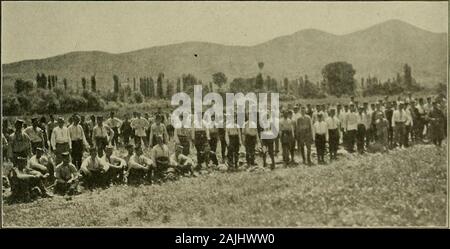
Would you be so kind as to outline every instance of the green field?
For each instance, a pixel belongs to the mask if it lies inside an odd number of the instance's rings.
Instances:
[[[417,145],[405,150],[394,150],[386,154],[348,155],[341,154],[338,161],[331,164],[310,167],[278,168],[274,171],[222,173],[216,171],[194,178],[183,178],[176,182],[139,187],[115,186],[108,189],[84,193],[67,200],[62,197],[56,197],[52,199],[40,199],[32,203],[8,205],[3,206],[3,225],[7,227],[28,226],[34,227],[91,226],[155,227],[216,226],[230,227],[287,226],[291,227],[354,226],[384,227],[397,226],[447,226],[447,147],[437,148],[431,145]]]

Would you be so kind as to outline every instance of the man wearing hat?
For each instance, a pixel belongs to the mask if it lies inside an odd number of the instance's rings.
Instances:
[[[184,175],[189,174],[192,176],[194,175],[193,170],[193,161],[190,157],[183,154],[183,146],[181,145],[177,145],[176,148],[175,153],[173,153],[170,157],[170,165],[175,168],[178,174],[180,175]]]
[[[38,119],[34,117],[34,118],[31,119],[32,125],[24,129],[24,131],[28,136],[30,138],[31,144],[31,148],[32,154],[36,154],[36,147],[40,147],[44,148],[44,134],[42,129],[38,127],[39,123],[38,124]]]
[[[398,146],[401,147],[402,145],[405,146],[405,139],[404,141],[405,133],[405,125],[408,120],[408,114],[405,112],[404,107],[404,103],[402,102],[398,102],[398,110],[393,111],[392,122],[392,126],[394,130],[395,139],[395,143],[394,146]]]
[[[8,145],[8,153],[9,157],[14,164],[17,157],[22,157],[27,158],[27,156],[31,154],[31,141],[27,134],[23,132],[22,128],[24,123],[24,121],[20,119],[18,119],[15,123],[15,132],[9,136]]]
[[[313,142],[312,126],[312,122],[311,118],[306,112],[306,108],[303,106],[301,109],[300,114],[296,121],[296,137],[298,141],[298,145],[300,149],[301,154],[303,161],[303,163],[308,165],[312,165],[311,156],[311,145]],[[306,157],[305,154],[305,146],[306,148]]]
[[[51,177],[52,176],[54,175],[54,165],[52,159],[44,155],[44,149],[39,147],[37,148],[36,149],[36,154],[31,157],[29,161],[29,167],[34,170],[38,171],[43,174],[49,173]]]
[[[348,152],[352,153],[355,151],[354,149],[356,141],[357,132],[358,126],[358,114],[356,113],[355,106],[354,104],[350,104],[350,109],[345,118],[345,128],[344,130],[346,134],[347,138],[347,148],[346,148]]]
[[[288,118],[289,116],[289,111],[284,111],[283,116],[283,118],[279,121],[279,125],[281,133],[281,138],[282,148],[283,160],[286,168],[289,163],[294,162],[294,159],[293,154],[291,150],[292,142],[294,138],[294,125],[292,120]],[[291,159],[290,157],[291,154]]]
[[[162,122],[162,117],[161,115],[157,115],[155,121],[155,123],[151,125],[150,130],[150,135],[149,144],[152,148],[153,147],[158,144],[157,143],[155,140],[155,137],[158,136],[162,136],[163,140],[163,143],[167,143],[168,141],[168,133],[166,127]]]
[[[53,197],[47,191],[42,181],[47,178],[49,174],[44,175],[27,167],[27,158],[25,157],[18,156],[15,161],[16,163],[15,167],[9,172],[8,178],[11,185],[12,199],[18,200],[31,201],[32,197],[32,194],[36,192],[39,195],[44,198],[49,197]]]
[[[105,125],[109,126],[113,131],[114,132],[114,136],[112,137],[111,142],[113,146],[118,146],[119,140],[119,128],[120,128],[122,124],[122,120],[118,119],[120,118],[115,117],[115,113],[113,112],[110,113],[110,118],[109,118],[106,120]]]
[[[101,159],[105,161],[105,162],[109,167],[107,180],[114,184],[119,184],[123,182],[124,178],[124,170],[126,167],[126,162],[125,160],[114,155],[113,156],[114,148],[112,145],[107,145],[109,146],[106,146],[105,154]]]
[[[56,156],[55,163],[57,165],[59,165],[62,161],[61,153],[65,152],[70,151],[72,147],[71,142],[70,134],[68,128],[64,126],[64,120],[61,116],[58,119],[58,126],[53,129],[51,136],[51,144]]]
[[[81,167],[82,159],[84,148],[89,148],[89,145],[85,135],[83,127],[79,124],[80,118],[77,114],[73,118],[73,124],[71,124],[68,128],[71,140],[72,150],[71,152],[72,162],[76,167],[78,169]]]
[[[106,172],[108,171],[109,167],[105,162],[98,157],[98,152],[95,147],[91,147],[89,151],[90,151],[90,155],[86,158],[84,160],[81,166],[80,170],[83,175],[83,180],[87,188],[92,188],[100,186],[101,187],[107,187],[107,179]]]
[[[128,172],[127,183],[130,185],[138,185],[143,183],[145,179],[148,183],[151,183],[151,175],[154,164],[152,160],[144,155],[141,146],[135,146],[135,152],[130,158],[128,164]]]
[[[312,130],[316,148],[317,150],[318,163],[320,164],[324,164],[325,163],[324,154],[325,156],[326,141],[328,141],[329,134],[328,133],[328,126],[326,122],[324,121],[322,113],[318,113],[317,116],[318,120],[314,123],[313,128],[313,130]]]
[[[154,174],[153,174],[155,182],[159,182],[163,180],[164,180],[164,175],[169,165],[170,152],[168,147],[163,141],[163,137],[164,136],[160,135],[155,136],[157,144],[152,148],[151,157],[153,162],[155,162]]]
[[[69,152],[62,152],[62,163],[57,166],[55,170],[55,176],[56,180],[54,189],[55,193],[62,195],[73,195],[78,193],[78,180],[79,176],[77,168],[70,162],[70,156]]]
[[[330,161],[333,160],[337,159],[337,152],[339,144],[339,133],[340,127],[341,125],[339,120],[336,116],[335,113],[335,109],[330,109],[330,114],[328,118],[324,121],[327,123],[329,138],[329,143]]]
[[[364,107],[360,106],[358,111],[357,118],[357,129],[356,138],[357,150],[360,154],[364,153],[365,149],[365,141],[367,129],[367,121],[369,118],[365,112],[364,111]]]
[[[93,138],[95,147],[100,151],[101,149],[102,153],[104,151],[106,146],[110,143],[110,138],[114,137],[114,131],[108,126],[104,124],[103,123],[103,117],[101,116],[97,116],[97,125],[94,127],[93,132]]]
[[[134,129],[135,133],[134,132],[135,137],[134,138],[135,142],[135,146],[139,146],[144,145],[146,144],[145,139],[147,135],[146,132],[146,130],[149,126],[149,121],[143,117],[141,117],[141,114],[137,112],[136,115],[137,115],[136,118],[131,120],[131,127]]]

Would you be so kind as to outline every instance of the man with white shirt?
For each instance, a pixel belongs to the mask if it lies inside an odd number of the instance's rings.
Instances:
[[[113,130],[108,126],[104,124],[103,123],[103,117],[101,116],[97,116],[97,125],[94,127],[92,136],[93,136],[94,145],[96,146],[98,150],[104,152],[104,151],[106,147],[110,142],[111,138],[115,135]]]
[[[340,121],[335,115],[335,109],[330,109],[330,113],[329,117],[325,120],[327,124],[329,137],[329,143],[330,161],[333,160],[337,159],[337,152],[339,143],[339,139]]]
[[[81,166],[81,171],[83,175],[83,181],[87,188],[102,187],[107,187],[107,176],[106,174],[109,168],[105,161],[98,157],[97,148],[91,146],[90,151],[90,155],[86,158],[84,160]]]
[[[114,148],[112,145],[107,145],[109,146],[106,146],[105,154],[101,159],[105,161],[105,162],[108,166],[107,179],[108,183],[118,184],[123,183],[124,177],[124,170],[126,166],[126,164],[125,160],[114,155],[113,156]]]
[[[68,128],[64,126],[64,119],[60,116],[57,121],[58,122],[58,126],[54,128],[51,134],[51,145],[55,153],[56,158],[55,160],[55,164],[58,165],[62,162],[62,153],[71,151],[72,147],[70,135],[69,130]]]
[[[115,113],[113,112],[110,113],[110,118],[107,119],[105,123],[105,125],[109,126],[114,132],[114,135],[111,140],[111,144],[114,146],[118,146],[119,144],[119,128],[120,128],[122,124],[122,120],[118,119],[120,118],[115,117]]]
[[[194,145],[197,153],[197,164],[195,168],[196,170],[200,170],[202,168],[202,164],[205,163],[206,167],[208,167],[209,159],[209,145],[208,141],[210,140],[209,134],[209,130],[207,128],[207,124],[202,118],[203,114],[198,112],[197,116],[198,120],[201,124],[201,127],[193,128],[191,132],[192,141],[194,141]]]
[[[315,145],[317,150],[318,163],[320,164],[324,164],[325,162],[324,158],[326,145],[326,141],[328,140],[328,126],[326,122],[324,121],[322,113],[317,113],[317,118],[318,120],[314,123],[313,128],[313,136],[315,141]]]
[[[137,112],[136,115],[137,115],[135,119],[132,119],[131,123],[131,127],[134,129],[135,133],[134,142],[135,140],[135,146],[143,146],[146,144],[145,140],[147,136],[146,131],[146,130],[149,126],[149,121],[141,116],[141,114]]]
[[[68,127],[69,132],[71,140],[72,150],[71,152],[72,162],[76,167],[78,169],[81,167],[83,152],[85,148],[89,148],[89,144],[88,143],[82,127],[79,123],[80,119],[81,118],[77,115],[76,114],[73,118],[73,124]]]
[[[55,165],[54,165],[52,160],[44,155],[44,149],[39,147],[37,148],[36,149],[36,154],[32,156],[28,162],[29,163],[29,167],[30,169],[38,171],[44,175],[48,173],[50,174],[50,177],[52,177],[54,172]]]
[[[405,103],[405,112],[407,116],[407,119],[405,123],[405,130],[404,141],[404,145],[405,147],[409,147],[409,137],[413,138],[412,130],[413,124],[413,111],[409,103]]]
[[[355,111],[355,106],[356,105],[352,104],[350,106],[350,110],[347,114],[345,120],[345,127],[344,131],[346,132],[347,140],[347,151],[351,153],[355,151],[354,149],[356,141],[357,130],[358,126],[358,115]]]
[[[404,140],[405,134],[405,125],[408,120],[408,115],[405,111],[403,102],[399,102],[399,105],[398,110],[393,111],[392,122],[392,126],[394,130],[395,140],[395,145],[393,146],[398,145],[400,148],[402,145],[405,146]]]
[[[40,147],[42,148],[46,147],[44,145],[44,134],[42,129],[38,127],[38,120],[37,118],[33,118],[31,119],[32,125],[24,129],[24,131],[28,136],[30,138],[31,144],[31,148],[32,154],[36,154],[36,148]]]
[[[152,160],[144,155],[143,154],[142,147],[138,146],[139,147],[135,147],[135,152],[130,158],[128,162],[128,171],[127,184],[132,185],[137,185],[141,184],[145,182],[151,183],[151,174],[154,164]]]

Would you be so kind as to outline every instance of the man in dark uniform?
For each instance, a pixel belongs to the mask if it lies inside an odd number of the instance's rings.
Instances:
[[[191,135],[197,152],[197,163],[196,170],[200,170],[202,166],[202,163],[205,163],[207,168],[208,167],[209,157],[209,143],[208,145],[209,137],[209,132],[207,128],[206,129],[206,124],[203,122],[201,113],[200,115],[199,113],[198,119],[202,126],[201,128],[193,128],[192,131]]]

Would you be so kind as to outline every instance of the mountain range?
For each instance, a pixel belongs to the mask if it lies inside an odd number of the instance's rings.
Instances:
[[[159,73],[164,73],[166,79],[175,80],[183,74],[191,73],[204,82],[212,81],[211,75],[216,72],[224,72],[230,81],[238,77],[254,77],[259,71],[258,62],[264,62],[263,74],[279,79],[286,77],[292,79],[307,74],[309,79],[315,82],[322,80],[321,70],[328,62],[345,61],[352,64],[356,72],[355,77],[358,81],[361,77],[374,76],[382,80],[395,77],[397,73],[402,73],[404,63],[411,65],[413,76],[419,84],[430,87],[438,83],[447,83],[447,33],[436,33],[425,30],[399,20],[390,20],[359,31],[343,35],[336,35],[314,29],[305,29],[289,35],[283,36],[252,46],[232,46],[202,42],[190,42],[154,47],[123,53],[114,54],[100,51],[91,51],[73,52],[43,59],[21,61],[2,65],[3,73],[3,87],[11,87],[16,78],[35,80],[36,73],[41,73],[57,75],[59,81],[66,77],[71,87],[80,86],[81,77],[90,78],[91,75],[96,75],[97,83],[100,89],[112,89],[112,75],[117,74],[122,82],[128,79],[152,76],[155,80]]]

